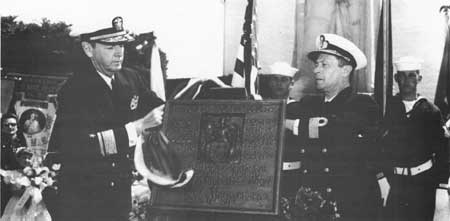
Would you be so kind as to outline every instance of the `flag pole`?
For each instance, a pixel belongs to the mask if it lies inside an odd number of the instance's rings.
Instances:
[[[253,6],[253,0],[248,0],[248,4],[245,13],[245,21],[243,27],[243,34],[244,56],[244,73],[245,87],[247,91],[247,94],[251,95],[250,86],[251,82],[251,78],[250,73],[251,75],[252,60],[251,55],[252,57],[252,41],[251,34],[252,28]]]
[[[386,109],[386,102],[388,98],[392,96],[393,77],[392,54],[392,46],[391,23],[391,5],[390,0],[383,0],[382,4],[380,20],[378,33],[377,48],[376,58],[375,81],[375,88],[374,92],[376,101],[380,106],[384,116]]]
[[[259,94],[260,85],[259,82],[259,77],[258,77],[260,69],[259,63],[258,50],[258,43],[257,38],[258,34],[257,17],[257,0],[253,0],[253,14],[252,19],[253,17],[253,41],[254,39],[252,51],[254,51],[253,59],[254,59],[255,66],[257,70],[257,74],[255,82],[255,94]]]
[[[386,109],[386,101],[393,96],[393,56],[392,52],[393,48],[392,41],[392,28],[391,5],[391,0],[384,0],[386,4],[386,9],[384,19],[384,30],[384,39],[386,39],[386,41],[384,53],[385,54],[384,58],[384,72],[386,77],[385,82],[385,98],[384,103],[383,114],[385,113]]]
[[[226,8],[227,8],[226,0],[223,0],[223,8],[224,6],[223,13],[223,42],[222,61],[223,59],[222,66],[222,75],[224,76],[226,75],[225,70],[226,72],[226,58],[225,54],[226,48],[226,18],[227,12]]]
[[[445,42],[443,54],[438,81],[435,94],[435,99],[434,103],[439,107],[444,118],[447,120],[449,119],[449,108],[450,86],[450,77],[448,72],[450,71],[450,33],[449,14],[450,6],[443,6],[440,8],[440,12],[444,13],[446,25],[445,23]]]

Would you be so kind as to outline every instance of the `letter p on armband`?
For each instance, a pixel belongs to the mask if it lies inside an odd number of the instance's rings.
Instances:
[[[319,128],[327,125],[328,121],[328,119],[324,117],[314,117],[309,119],[309,138],[319,138]]]

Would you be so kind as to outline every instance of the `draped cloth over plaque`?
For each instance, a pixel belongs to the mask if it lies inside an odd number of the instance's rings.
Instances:
[[[249,214],[274,215],[279,214],[279,203],[280,177],[282,161],[282,147],[284,139],[284,122],[285,104],[282,100],[262,101],[238,100],[169,100],[166,104],[165,116],[163,124],[163,130],[171,144],[171,148],[178,157],[181,168],[191,168],[196,171],[189,184],[179,188],[173,189],[154,187],[152,191],[150,209],[164,212],[176,210],[181,211],[231,213]]]
[[[169,141],[162,131],[153,130],[145,133],[140,137],[135,150],[134,160],[137,171],[144,177],[155,184],[172,188],[181,187],[190,181],[194,173],[193,169],[182,170],[180,166],[179,159],[174,151],[169,147],[170,143]]]

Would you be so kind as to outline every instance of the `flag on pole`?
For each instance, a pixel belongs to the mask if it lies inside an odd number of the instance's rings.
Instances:
[[[386,101],[392,94],[393,77],[392,50],[392,40],[391,17],[391,0],[383,0],[382,3],[378,33],[377,46],[376,58],[375,77],[375,88],[374,92],[375,98],[377,102],[382,108],[383,114],[385,113],[386,107]]]
[[[150,88],[158,97],[164,101],[166,101],[164,77],[162,70],[160,57],[159,48],[156,43],[156,38],[155,40],[152,47],[151,61],[150,70]]]
[[[258,72],[257,55],[256,22],[256,7],[255,0],[248,0],[245,15],[245,20],[243,26],[243,32],[239,46],[235,64],[234,72],[232,77],[232,81],[231,83],[232,87],[245,87],[247,94],[251,95],[255,98],[259,98],[258,92],[257,77]]]
[[[440,71],[435,95],[435,99],[434,103],[439,107],[445,120],[449,119],[449,114],[450,85],[450,25],[449,20],[450,6],[441,6],[441,12],[444,12],[447,21],[446,28],[446,36],[444,49],[441,66],[440,67]]]

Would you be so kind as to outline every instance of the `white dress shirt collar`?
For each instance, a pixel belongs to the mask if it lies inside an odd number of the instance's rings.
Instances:
[[[330,102],[339,94],[337,94],[332,97],[328,99],[325,97],[324,98],[324,102]]]
[[[111,90],[112,88],[112,80],[114,79],[114,75],[111,77],[108,76],[98,71],[97,72],[100,76],[105,82],[108,85]]]
[[[415,100],[410,101],[402,100],[403,104],[404,104],[406,113],[409,113],[413,108],[416,102],[420,100],[420,99],[424,97],[418,96],[417,96]]]

